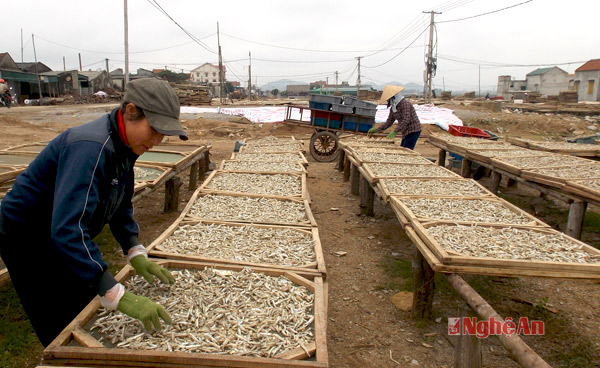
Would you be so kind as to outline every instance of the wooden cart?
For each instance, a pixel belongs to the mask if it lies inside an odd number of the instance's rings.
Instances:
[[[370,116],[318,109],[304,106],[289,105],[287,108],[284,122],[295,125],[302,126],[311,126],[315,128],[310,140],[310,151],[311,155],[316,161],[323,162],[330,162],[336,160],[340,153],[339,146],[339,137],[344,132],[356,134],[367,134],[359,128],[369,125],[373,126],[375,122],[374,116]],[[300,119],[292,119],[292,113],[295,109],[299,111]],[[306,116],[313,117],[307,121],[303,119]]]

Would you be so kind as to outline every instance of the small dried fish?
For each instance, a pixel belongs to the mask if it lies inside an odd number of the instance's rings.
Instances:
[[[476,196],[482,196],[492,194],[480,186],[474,180],[451,180],[429,179],[401,179],[387,178],[381,180],[387,187],[390,193],[398,195],[418,195],[441,196],[455,196],[459,197]]]
[[[223,164],[223,170],[257,172],[276,172],[280,173],[295,172],[300,173],[304,172],[303,166],[299,163],[285,162],[272,162],[250,161],[226,160]]]
[[[363,165],[370,170],[377,177],[451,177],[460,178],[460,176],[449,170],[437,165],[401,164],[368,163]]]
[[[235,160],[248,161],[260,161],[283,162],[305,162],[305,158],[303,154],[299,153],[253,153],[239,152],[235,154]]]
[[[281,196],[302,196],[302,181],[301,176],[284,174],[265,174],[241,173],[219,172],[205,185],[207,189],[244,193]]]

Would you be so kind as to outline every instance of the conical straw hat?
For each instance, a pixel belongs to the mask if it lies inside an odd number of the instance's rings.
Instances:
[[[380,100],[379,103],[382,104],[386,103],[387,101],[398,93],[405,89],[405,87],[399,86],[390,85],[386,85],[384,89]]]

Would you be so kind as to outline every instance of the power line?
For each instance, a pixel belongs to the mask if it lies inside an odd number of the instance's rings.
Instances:
[[[390,59],[383,63],[373,66],[363,66],[366,68],[376,68],[384,65],[388,63],[397,57],[405,51],[409,47],[421,37],[421,35],[430,27],[426,27],[421,32],[410,44],[397,54]]]
[[[218,54],[197,38],[183,27],[168,14],[160,5],[156,0],[146,0],[162,13],[166,16],[174,23],[187,35],[196,43],[206,50],[214,54]]]
[[[574,61],[558,63],[549,63],[527,64],[518,64],[500,63],[483,61],[464,59],[461,60],[460,58],[451,56],[443,55],[438,55],[439,59],[447,60],[456,62],[461,63],[475,65],[480,65],[494,67],[532,67],[551,66],[566,65],[575,64],[579,64],[587,62],[589,60],[581,61]]]
[[[444,23],[460,21],[474,18],[494,13],[513,8],[530,2],[534,0],[528,0],[523,2],[510,6],[500,9],[480,14],[468,17],[458,19],[442,21],[438,21],[437,23]]]

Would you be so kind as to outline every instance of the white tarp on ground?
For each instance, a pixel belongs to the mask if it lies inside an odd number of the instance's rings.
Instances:
[[[212,108],[181,106],[181,113],[218,113],[245,117],[249,121],[257,123],[272,123],[281,122],[285,119],[286,107],[280,107],[266,106],[264,107]],[[440,126],[443,130],[448,130],[448,125],[463,125],[461,120],[457,116],[453,114],[453,110],[428,104],[429,105],[413,105],[422,124],[434,124]],[[389,109],[384,105],[378,105],[376,114],[375,121],[379,123],[385,122],[389,114]],[[292,109],[292,119],[300,120],[299,109]],[[309,110],[305,110],[302,119],[304,121],[310,121],[310,116]]]

